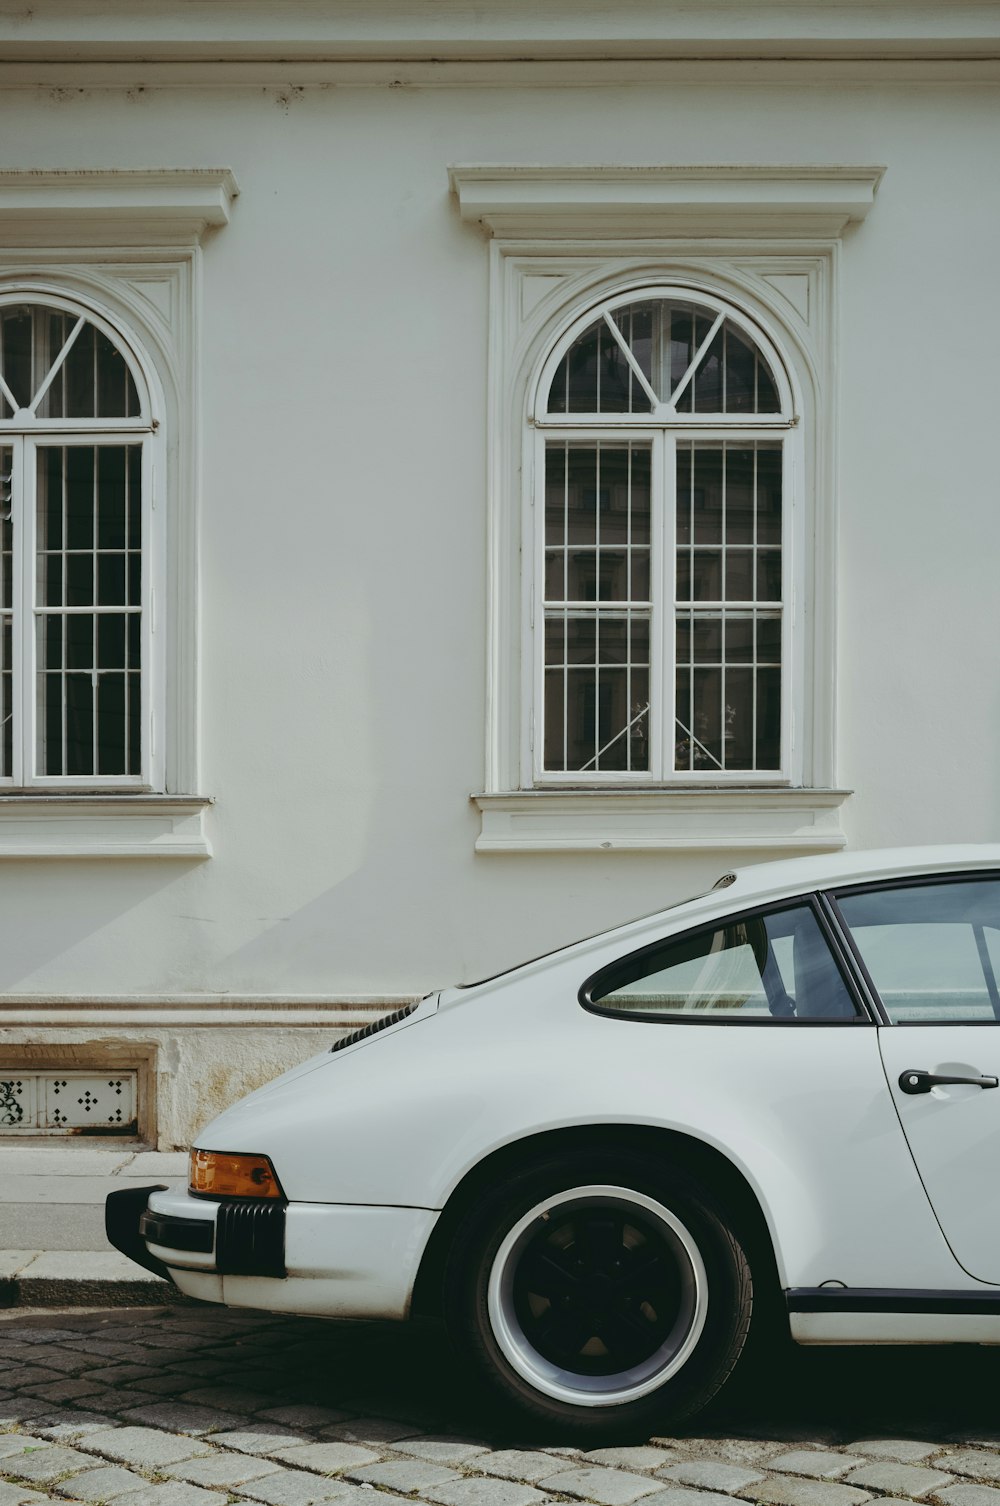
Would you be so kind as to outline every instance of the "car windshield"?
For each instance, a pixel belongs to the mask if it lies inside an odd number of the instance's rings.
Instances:
[[[471,989],[493,981],[587,940],[595,940],[629,925],[653,918],[657,915],[678,909],[719,889],[727,887],[735,880],[735,874],[725,873],[710,889],[649,911],[621,922],[603,932],[588,933],[572,941],[568,941],[537,955],[519,961],[494,973],[456,986],[462,989]]]

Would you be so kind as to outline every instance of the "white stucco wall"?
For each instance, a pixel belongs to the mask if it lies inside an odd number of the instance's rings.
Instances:
[[[840,272],[838,783],[855,791],[842,816],[852,846],[1000,838],[1000,705],[993,612],[1000,517],[995,499],[998,198],[987,189],[997,159],[998,115],[992,87],[898,82],[851,87],[838,84],[446,88],[17,89],[0,94],[0,128],[6,168],[230,166],[242,189],[229,224],[203,246],[200,549],[201,760],[214,856],[207,860],[0,863],[0,994],[52,998],[185,994],[396,998],[473,977],[708,885],[731,863],[723,853],[475,854],[479,816],[466,797],[483,787],[486,527],[485,490],[487,243],[449,200],[446,168],[453,162],[884,162],[887,173],[867,222],[844,235]]]

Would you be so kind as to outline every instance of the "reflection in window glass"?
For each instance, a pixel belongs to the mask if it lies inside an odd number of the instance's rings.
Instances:
[[[671,941],[652,953],[627,959],[606,973],[606,984],[600,981],[590,997],[602,1010],[649,1015],[704,1014],[707,1018],[806,1019],[851,1019],[858,1014],[811,909],[803,904],[764,916],[747,917],[709,931]]]
[[[992,879],[905,887],[843,896],[838,903],[891,1021],[991,1021],[1000,1018],[997,966],[1000,954],[1000,885]]]

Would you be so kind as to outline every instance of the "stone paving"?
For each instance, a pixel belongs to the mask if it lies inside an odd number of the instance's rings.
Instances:
[[[334,1324],[209,1308],[176,1307],[125,1311],[0,1314],[0,1506],[65,1506],[69,1502],[140,1506],[374,1506],[405,1499],[445,1506],[549,1506],[549,1502],[601,1506],[894,1506],[903,1501],[933,1506],[1000,1506],[1000,1351],[974,1348],[777,1350],[745,1369],[692,1427],[615,1447],[580,1448],[556,1437],[529,1437],[498,1421],[488,1400],[460,1374],[438,1325]]]

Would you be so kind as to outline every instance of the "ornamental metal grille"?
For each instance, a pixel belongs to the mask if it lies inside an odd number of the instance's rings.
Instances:
[[[794,427],[771,359],[743,321],[725,308],[665,295],[608,306],[575,337],[553,366],[543,411],[537,418],[544,489],[534,615],[541,618],[539,774],[569,782],[696,779],[781,773],[787,667],[785,499],[787,431]]]
[[[95,320],[62,301],[0,304],[0,717],[0,780],[9,784],[140,785],[147,756],[145,664],[148,608],[145,513],[148,487],[146,451],[153,426],[127,355]]]
[[[137,1132],[137,1071],[119,1070],[101,1075],[89,1070],[38,1071],[0,1067],[0,1136],[35,1135],[111,1135],[134,1136]]]

